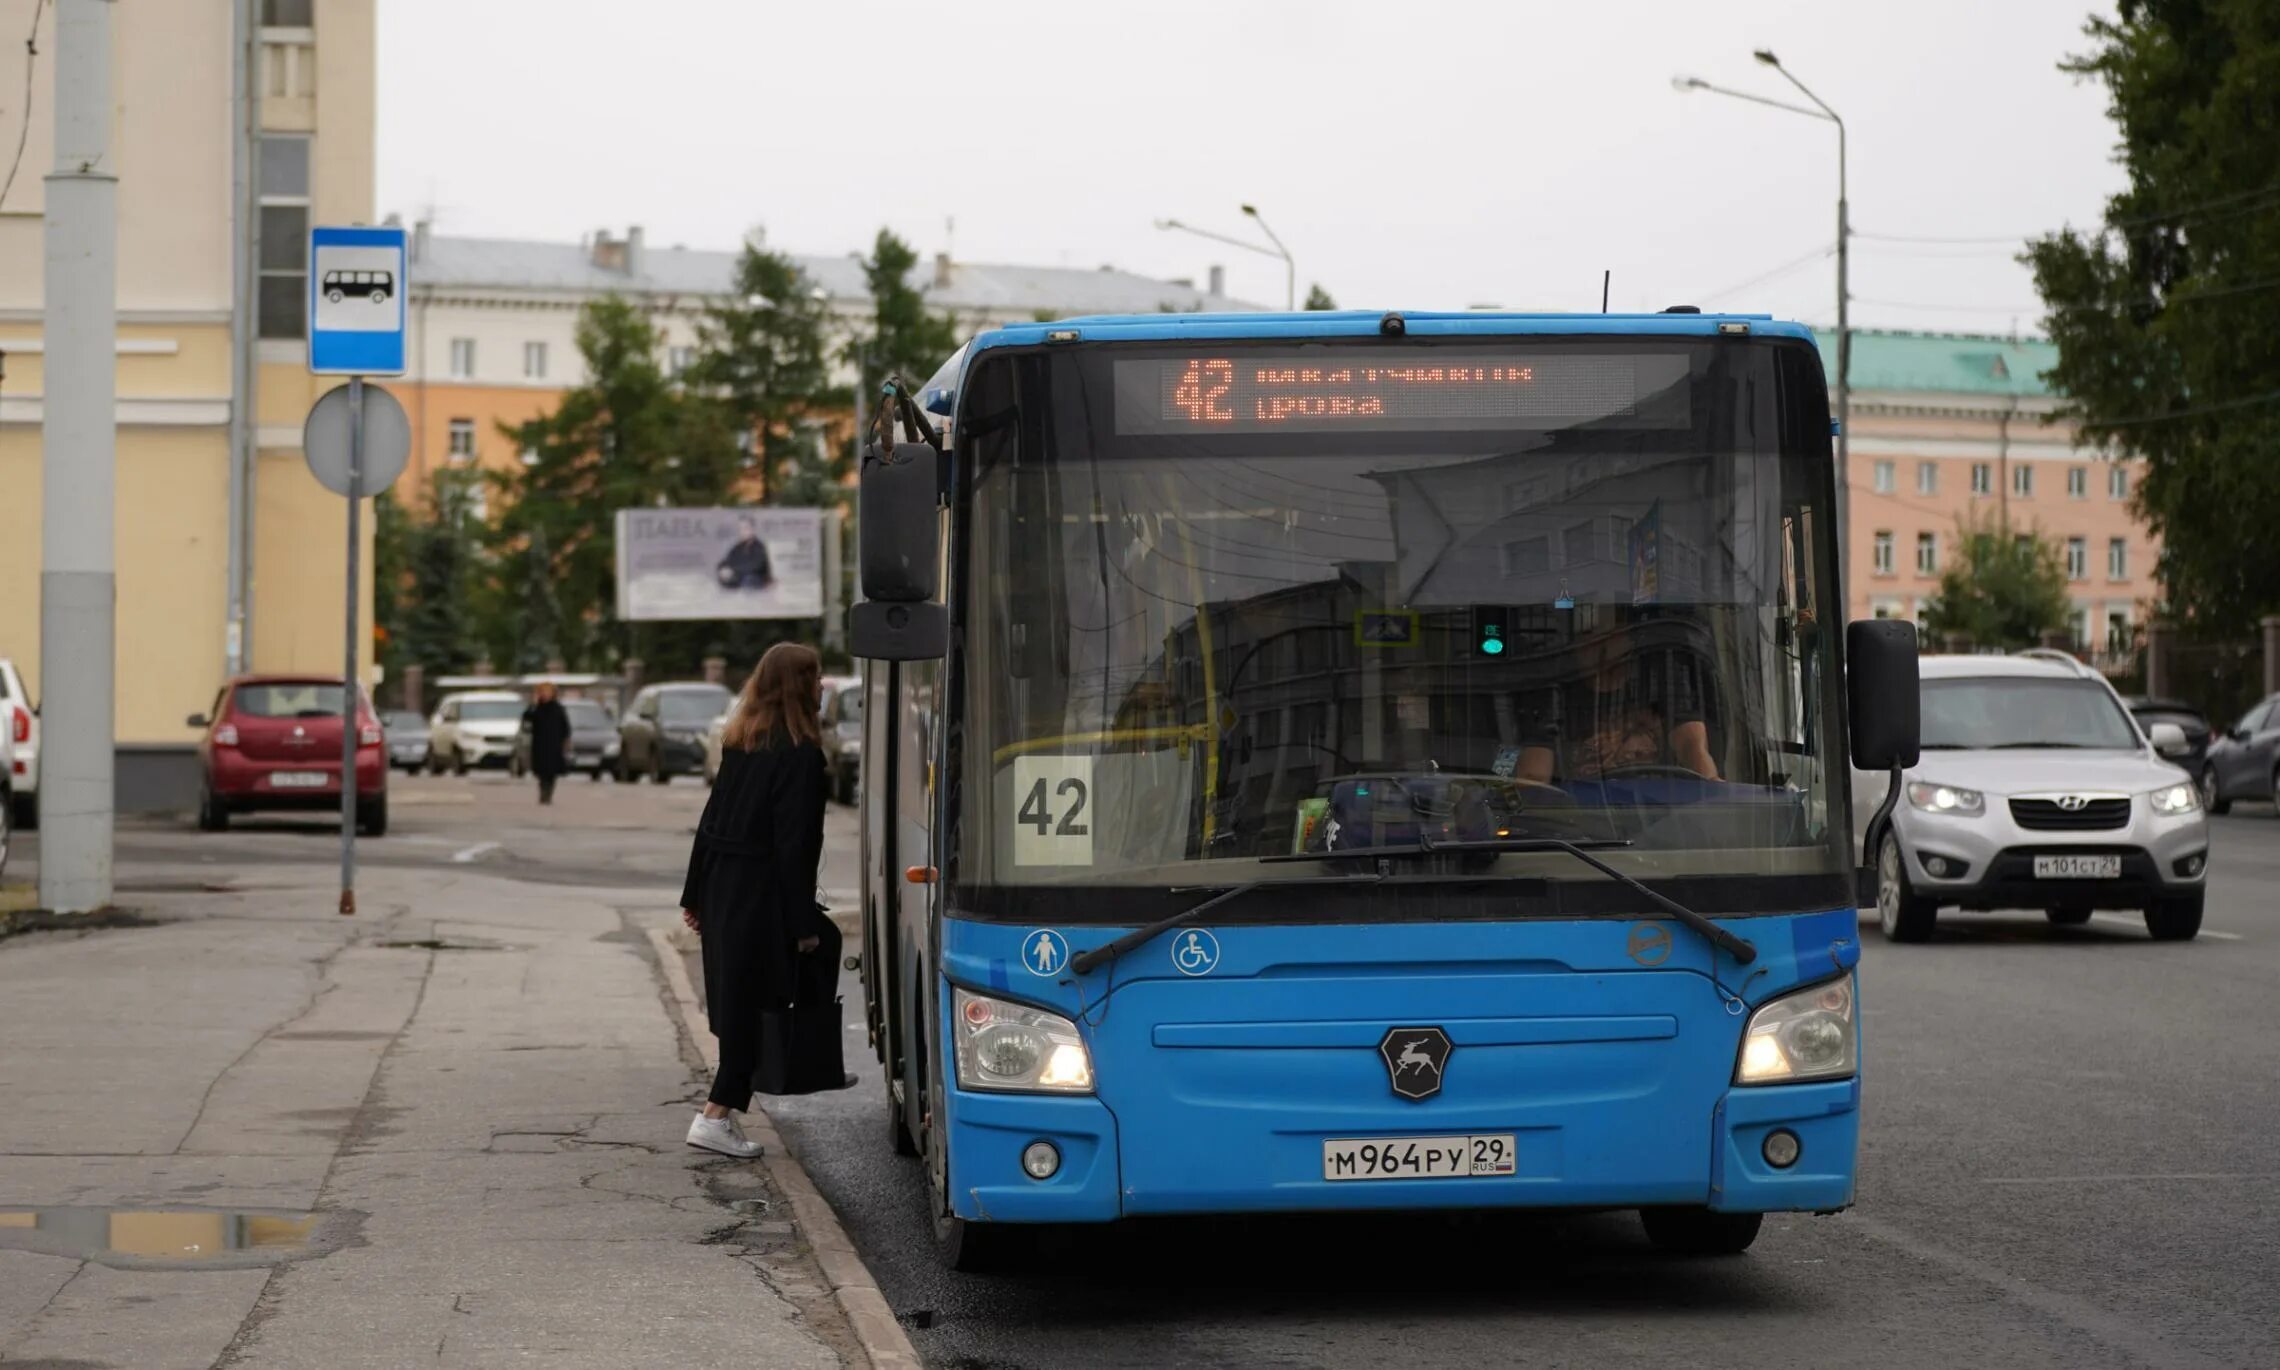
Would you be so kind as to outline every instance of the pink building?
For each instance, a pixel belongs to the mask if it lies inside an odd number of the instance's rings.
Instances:
[[[1849,617],[1904,617],[1922,621],[1964,523],[1985,519],[2053,540],[2065,554],[2077,650],[2104,660],[2127,648],[2154,599],[2157,544],[2129,509],[2137,464],[2111,461],[2074,443],[2071,426],[2047,421],[2060,402],[2042,376],[2056,361],[2056,347],[2048,342],[1967,335],[1855,330],[1852,356],[1851,533],[1847,573]],[[1826,365],[1834,372],[1834,334],[1819,335]]]

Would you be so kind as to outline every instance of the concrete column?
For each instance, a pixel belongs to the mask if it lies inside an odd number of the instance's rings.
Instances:
[[[2280,693],[2280,616],[2265,616],[2260,621],[2262,632],[2264,687],[2266,694]]]
[[[414,664],[406,667],[402,674],[403,707],[408,711],[424,714],[424,666]]]
[[[53,172],[45,179],[44,270],[45,411],[42,436],[41,671],[42,743],[40,900],[58,914],[102,909],[112,898],[115,787],[116,177],[111,165],[113,0],[56,0],[55,17]]]
[[[702,663],[702,677],[706,683],[720,684],[725,682],[727,661],[723,656],[707,656]]]
[[[2168,697],[2174,692],[2168,655],[2174,630],[2162,624],[2149,622],[2144,628],[2144,687],[2148,696],[2158,698]]]

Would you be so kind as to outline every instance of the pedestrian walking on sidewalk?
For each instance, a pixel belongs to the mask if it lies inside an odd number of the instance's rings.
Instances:
[[[748,1109],[756,1084],[772,1093],[795,1093],[844,1087],[836,1003],[839,933],[815,902],[828,780],[821,744],[821,663],[815,651],[801,644],[781,643],[769,649],[745,686],[724,733],[719,774],[700,820],[681,901],[684,921],[701,936],[709,1024],[720,1045],[719,1066],[706,1106],[689,1128],[688,1144],[732,1156],[756,1156],[761,1148],[744,1137],[732,1114]],[[827,1031],[801,1031],[829,1013]]]
[[[536,688],[534,704],[526,711],[525,721],[530,730],[530,766],[537,778],[541,805],[551,805],[557,781],[567,769],[571,737],[571,727],[567,712],[557,699],[555,686],[550,682],[540,682]]]

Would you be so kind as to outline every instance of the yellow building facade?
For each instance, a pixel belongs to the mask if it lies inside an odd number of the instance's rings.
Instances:
[[[374,0],[262,0],[247,73],[257,130],[248,158],[255,203],[241,213],[237,193],[236,50],[232,0],[172,0],[119,7],[114,21],[115,167],[118,177],[116,492],[118,805],[125,810],[181,807],[194,792],[196,734],[184,721],[211,706],[233,660],[229,586],[234,374],[242,340],[250,345],[248,589],[238,655],[245,670],[339,672],[342,658],[346,507],[308,474],[300,452],[302,419],[332,381],[308,375],[302,323],[308,226],[374,220]],[[27,138],[22,170],[0,206],[0,656],[14,659],[36,699],[40,689],[44,173],[52,162],[54,9],[45,7],[36,35],[28,130],[12,127],[22,109],[0,110],[0,145]],[[258,286],[241,309],[234,266],[237,234],[259,228]],[[0,33],[26,33],[40,0],[0,0]],[[370,623],[370,520],[367,516],[361,616]]]

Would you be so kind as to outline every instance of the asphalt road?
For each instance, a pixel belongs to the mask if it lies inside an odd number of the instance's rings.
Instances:
[[[851,1066],[863,1083],[845,1094],[772,1101],[777,1125],[838,1211],[928,1363],[941,1367],[1182,1366],[1303,1367],[1641,1365],[2271,1366],[2280,1362],[2280,1217],[2280,821],[2261,805],[2215,821],[2212,898],[2204,937],[2188,945],[2152,944],[2135,918],[2102,916],[2084,929],[2053,929],[2040,914],[1949,915],[1932,945],[1893,947],[1866,929],[1863,984],[1868,1082],[1858,1206],[1840,1217],[1774,1217],[1749,1255],[1714,1262],[1668,1259],[1649,1250],[1628,1213],[1547,1219],[1175,1222],[1064,1236],[1021,1275],[953,1276],[935,1265],[919,1166],[888,1151],[878,1068],[861,1046],[859,985],[846,976]]]
[[[888,1151],[878,1070],[862,1045],[859,985],[845,977],[854,1091],[774,1102],[777,1125],[837,1209],[923,1356],[935,1367],[1537,1365],[2275,1366],[2280,1358],[2280,990],[2280,819],[2265,805],[2216,820],[2208,930],[2193,944],[2153,945],[2133,918],[2103,916],[2081,929],[2053,929],[2038,914],[1947,916],[1930,946],[1887,946],[1868,928],[1863,983],[1868,1081],[1859,1206],[1840,1217],[1776,1217],[1747,1256],[1710,1262],[1668,1259],[1649,1250],[1629,1214],[1542,1218],[1167,1222],[1063,1235],[1023,1274],[952,1277],[935,1265],[919,1167]],[[481,870],[542,884],[656,885],[669,905],[705,791],[691,780],[663,788],[565,781],[554,809],[539,810],[529,785],[484,776],[394,781],[392,835],[358,845],[365,863]],[[265,865],[325,859],[338,838],[322,821],[282,819],[201,835],[182,822],[135,820],[120,829],[121,901],[131,904],[141,866],[211,869],[220,886],[258,887]],[[832,810],[824,887],[853,888],[853,812]],[[37,837],[20,844],[10,881],[33,874]]]

